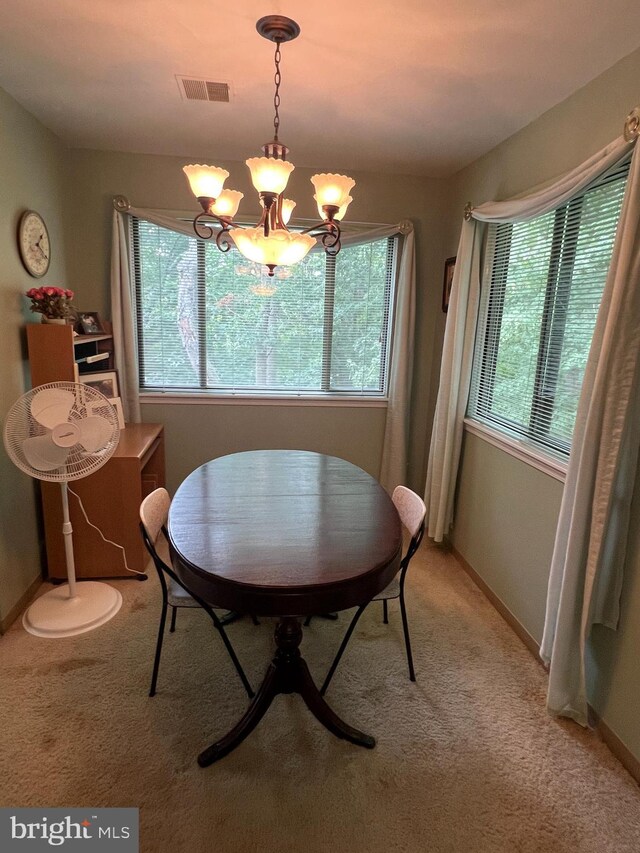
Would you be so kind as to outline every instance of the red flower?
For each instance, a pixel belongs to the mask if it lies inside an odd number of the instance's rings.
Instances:
[[[47,317],[64,319],[72,316],[73,310],[73,306],[70,302],[74,295],[73,291],[59,287],[47,286],[48,287],[32,288],[26,291],[26,296],[32,300],[31,311],[43,314]]]

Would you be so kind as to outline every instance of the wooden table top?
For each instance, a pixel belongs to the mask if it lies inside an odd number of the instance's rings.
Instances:
[[[306,451],[267,450],[238,453],[215,459],[192,472],[180,486],[172,502],[168,524],[174,564],[188,587],[212,604],[257,615],[305,615],[349,608],[367,601],[384,588],[399,569],[402,539],[399,517],[389,496],[372,477],[346,460]]]

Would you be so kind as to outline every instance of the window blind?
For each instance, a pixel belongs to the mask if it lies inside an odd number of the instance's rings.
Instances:
[[[527,440],[556,455],[568,455],[584,372],[612,252],[629,166],[628,162],[615,168],[582,194],[564,206],[528,222],[494,225],[488,227],[477,338],[475,345],[468,415],[515,437]]]
[[[294,267],[278,267],[274,278],[267,277],[265,268],[245,260],[235,249],[223,254],[215,246],[134,218],[131,227],[135,286],[141,390],[206,390],[233,393],[347,393],[351,395],[385,395],[388,370],[388,345],[395,285],[396,238],[389,238],[342,249],[337,257],[314,251]]]

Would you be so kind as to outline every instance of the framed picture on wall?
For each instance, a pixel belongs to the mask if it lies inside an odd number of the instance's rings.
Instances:
[[[442,303],[442,309],[445,314],[448,310],[449,301],[455,268],[456,258],[455,256],[446,259],[445,263],[443,284]]]

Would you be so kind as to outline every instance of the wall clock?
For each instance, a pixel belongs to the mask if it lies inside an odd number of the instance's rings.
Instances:
[[[29,210],[24,212],[20,220],[18,231],[18,242],[21,259],[29,274],[38,278],[44,276],[48,270],[50,262],[50,243],[47,228],[41,216],[35,211]]]

